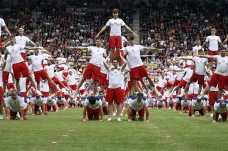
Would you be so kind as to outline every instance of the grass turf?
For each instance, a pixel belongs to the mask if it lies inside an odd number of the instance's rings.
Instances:
[[[104,150],[107,151],[136,151],[141,150],[145,151],[149,150],[156,151],[182,151],[213,151],[217,150],[222,151],[227,151],[228,145],[227,141],[228,135],[228,123],[221,122],[214,124],[211,123],[211,118],[198,117],[192,118],[188,117],[187,114],[183,114],[169,110],[162,109],[158,110],[154,110],[150,109],[151,121],[150,123],[135,121],[137,122],[127,122],[127,118],[125,116],[122,122],[117,122],[116,117],[110,122],[99,122],[97,121],[81,122],[82,113],[82,109],[68,109],[57,113],[50,113],[46,116],[41,115],[33,116],[29,113],[29,120],[25,121],[12,121],[0,120],[0,150],[5,151],[88,151]],[[108,116],[104,116],[105,121]]]

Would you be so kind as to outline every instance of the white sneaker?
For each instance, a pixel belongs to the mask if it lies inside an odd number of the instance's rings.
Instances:
[[[3,118],[3,115],[0,115],[0,120],[4,119]]]
[[[42,96],[42,93],[38,90],[36,90],[36,94],[40,96]]]
[[[18,111],[16,117],[16,118],[20,119],[20,115]]]
[[[113,118],[108,118],[107,121],[111,121],[112,119]]]
[[[213,113],[209,116],[212,117],[213,117]]]
[[[116,116],[118,114],[115,112],[114,111],[113,116]]]
[[[162,97],[162,94],[155,88],[154,87],[155,92],[158,97]]]
[[[116,119],[119,121],[121,121],[121,118]]]

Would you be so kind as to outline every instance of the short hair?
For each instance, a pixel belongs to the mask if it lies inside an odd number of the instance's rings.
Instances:
[[[100,93],[98,94],[103,93],[105,92],[102,90],[98,92]]]
[[[113,11],[114,15],[115,13],[119,13],[119,10],[117,9],[113,9],[112,13]]]
[[[91,105],[95,104],[96,100],[97,99],[93,96],[90,96],[89,98],[89,102]]]
[[[216,28],[211,28],[211,31],[214,30],[216,31]]]
[[[117,61],[118,63],[118,60],[119,59],[115,58],[111,61],[114,62],[112,61]]]
[[[141,96],[142,97],[143,97],[143,93],[139,92],[137,93],[137,97]]]
[[[130,41],[135,40],[135,36],[132,34],[130,34],[128,38]]]

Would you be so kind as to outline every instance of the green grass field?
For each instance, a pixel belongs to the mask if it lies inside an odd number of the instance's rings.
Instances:
[[[185,114],[164,109],[158,110],[154,110],[150,109],[151,121],[150,123],[140,122],[127,122],[127,118],[125,116],[122,122],[117,122],[116,118],[110,122],[99,122],[97,121],[81,122],[82,113],[82,109],[69,109],[56,113],[50,113],[46,116],[36,115],[38,116],[31,116],[29,112],[29,120],[25,121],[12,121],[0,120],[0,150],[3,151],[85,151],[89,150],[94,151],[139,151],[150,151],[202,151],[228,151],[228,123],[224,123],[222,122],[214,124],[211,123],[211,118],[207,117],[207,118],[200,117],[190,118]],[[107,116],[103,117],[106,121]]]

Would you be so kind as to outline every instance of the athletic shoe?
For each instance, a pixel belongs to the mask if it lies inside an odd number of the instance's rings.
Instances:
[[[3,115],[0,115],[0,120],[4,119],[3,118]]]
[[[111,121],[112,119],[113,118],[108,118],[107,121]]]
[[[213,113],[209,116],[212,117],[213,117]]]
[[[18,111],[16,117],[18,119],[20,119],[20,115]]]
[[[116,116],[118,114],[115,112],[114,111],[113,116]]]
[[[121,121],[121,118],[116,119],[119,121]]]

